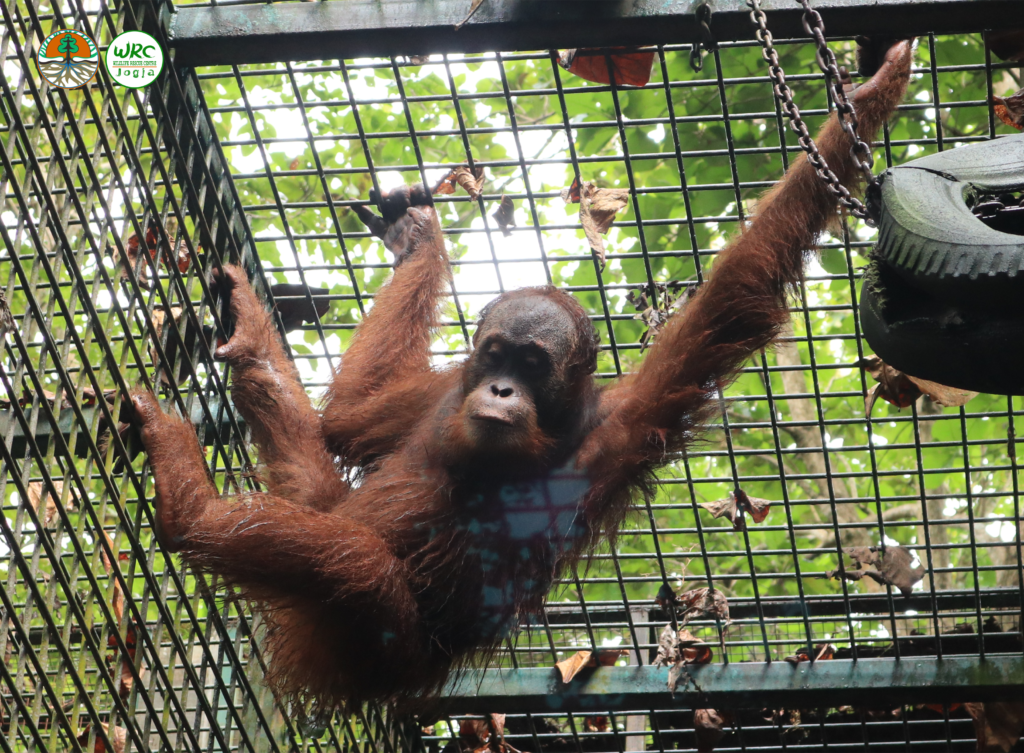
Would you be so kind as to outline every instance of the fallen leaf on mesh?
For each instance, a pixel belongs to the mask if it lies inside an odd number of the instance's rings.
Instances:
[[[484,0],[472,0],[467,16],[460,22],[454,25],[454,29],[457,31],[469,21],[477,11],[482,4]]]
[[[1012,29],[1003,31],[986,31],[985,36],[986,44],[996,56],[1005,61],[1013,61],[1020,62],[1024,61],[1024,29]]]
[[[563,683],[569,683],[584,668],[589,665],[592,655],[592,651],[579,651],[571,656],[555,664],[561,675]]]
[[[965,703],[964,707],[972,718],[977,739],[977,751],[999,751],[1007,753],[1015,746],[1024,731],[1024,702],[987,702],[985,703]]]
[[[739,531],[745,529],[745,513],[749,515],[755,523],[761,523],[769,514],[772,502],[768,500],[749,496],[740,489],[729,492],[728,498],[707,503],[701,503],[700,506],[709,511],[716,518],[725,518],[733,524],[734,530]]]
[[[834,659],[836,648],[832,643],[826,643],[820,644],[814,648],[813,657],[806,648],[798,650],[794,655],[784,657],[784,660],[792,664],[795,664],[812,661],[829,660]]]
[[[6,296],[2,290],[0,290],[0,343],[6,338],[7,333],[14,329],[15,325],[14,319],[8,302]]]
[[[732,724],[732,713],[710,709],[696,709],[694,713],[694,727],[698,753],[710,753],[726,734],[724,727]]]
[[[683,681],[684,686],[690,683],[697,684],[687,670],[684,662],[678,662],[671,666],[668,675],[667,686],[673,698],[680,682]]]
[[[598,260],[600,268],[604,269],[606,254],[602,235],[606,234],[613,223],[616,213],[625,207],[630,198],[630,192],[626,189],[597,188],[594,183],[588,181],[580,184],[579,197],[580,208],[579,217],[592,252]]]
[[[107,554],[106,548],[100,546],[101,561],[105,571],[108,575],[112,573],[113,569],[113,564]],[[115,552],[114,543],[107,532],[103,530],[102,534],[109,550]],[[117,557],[119,561],[127,561],[128,557],[127,553],[118,553]]]
[[[869,577],[881,585],[890,585],[899,589],[904,597],[910,596],[914,585],[924,577],[926,571],[923,565],[912,567],[912,556],[909,550],[901,546],[890,546],[884,547],[872,546],[870,547],[844,547],[843,551],[854,560],[856,569],[842,571],[838,569],[826,572],[827,578],[844,577],[848,580],[858,581],[865,577]],[[874,570],[867,569],[863,566],[875,566]]]
[[[122,655],[119,649],[115,635],[111,634],[108,638],[107,643],[108,652],[106,658],[112,674],[116,670],[118,674],[119,688],[119,696],[123,699],[127,699],[133,685],[134,679],[132,672],[132,667],[135,661],[137,649],[137,636],[135,624],[128,622],[124,641],[127,654]],[[144,674],[141,666],[138,671],[140,677]]]
[[[577,176],[569,187],[562,189],[561,193],[561,197],[564,202],[568,204],[575,203],[579,203],[581,198],[580,191],[580,182]]]
[[[579,77],[592,82],[606,84],[612,83],[609,71],[610,66],[616,85],[644,86],[649,82],[655,53],[651,51],[619,52],[611,53],[601,49],[580,48],[563,51],[559,56],[559,64],[568,71]],[[622,51],[629,48],[610,48]]]
[[[504,739],[505,714],[491,714],[485,719],[465,719],[460,724],[458,739],[445,747],[442,753],[453,753],[457,750],[461,753],[520,753]]]
[[[680,629],[694,619],[705,617],[719,618],[727,627],[730,621],[728,601],[719,589],[712,591],[707,587],[703,587],[684,592],[678,596],[680,615],[678,625]]]
[[[122,620],[124,609],[124,595],[119,580],[113,578],[113,594],[111,602],[111,607],[118,622]],[[100,551],[101,561],[105,571],[109,576],[114,572],[114,566],[107,554],[106,549],[100,546]],[[102,533],[107,545],[112,552],[115,551],[113,541],[104,530]],[[128,561],[128,553],[118,553],[117,556],[118,561]]]
[[[278,284],[270,287],[270,291],[274,298],[277,310],[281,315],[284,326],[286,332],[293,331],[304,323],[315,324],[318,317],[322,318],[330,309],[329,289],[320,287],[314,288],[301,284]]]
[[[878,383],[865,402],[865,415],[870,415],[874,405],[879,397],[900,409],[911,406],[924,393],[937,404],[946,407],[958,407],[964,405],[979,393],[946,386],[927,380],[917,378],[904,373],[885,363],[875,355],[861,359],[856,364],[872,376]]]
[[[515,208],[513,200],[509,197],[503,194],[497,209],[492,215],[505,237],[509,237],[512,234],[508,227],[516,227],[514,213]]]
[[[481,719],[467,719],[460,722],[459,733],[460,742],[466,743],[471,750],[485,746],[490,734],[487,720]]]
[[[678,632],[677,650],[679,656],[684,663],[702,665],[710,663],[713,659],[713,652],[710,644],[698,639],[687,630],[683,629]]]
[[[600,666],[613,666],[621,656],[625,656],[628,651],[615,649],[610,650],[606,649],[596,652],[586,650],[577,652],[571,656],[555,664],[561,675],[563,683],[569,683],[585,668],[594,668]]]
[[[464,165],[453,169],[437,183],[432,191],[433,195],[447,195],[454,194],[457,185],[462,187],[469,195],[471,199],[476,200],[481,196],[482,189],[485,178],[483,167],[477,166],[472,169]]]
[[[42,519],[43,528],[48,528],[56,517],[63,489],[62,481],[52,480],[53,492],[47,494],[43,482],[30,482],[27,487],[27,501]],[[74,504],[69,500],[69,506]],[[45,505],[43,501],[45,496]]]
[[[654,298],[650,284],[628,293],[626,299],[638,312],[633,318],[643,321],[647,328],[640,337],[640,352],[642,353],[650,346],[661,327],[675,312],[684,306],[694,288],[688,286],[684,288],[684,283],[677,281],[666,283],[655,283],[654,287],[658,294],[656,303],[651,302]]]
[[[702,665],[710,663],[713,659],[713,652],[711,646],[704,641],[696,638],[690,631],[683,629],[677,631],[673,629],[672,625],[668,624],[663,629],[659,637],[657,656],[653,662],[654,666],[669,666],[677,663]]]
[[[113,749],[113,751],[108,751],[101,737],[97,735],[92,753],[122,753],[126,747],[127,731],[125,728],[115,726],[112,731],[107,723],[100,722],[100,726],[107,735]],[[76,738],[81,747],[87,745],[91,732],[91,726],[87,724],[83,727],[82,731]]]
[[[993,105],[995,114],[1005,123],[1018,130],[1024,130],[1024,89],[1022,89],[1006,97],[993,96]]]
[[[150,218],[145,234],[145,248],[151,259],[156,260],[159,251],[160,259],[165,268],[169,269],[176,265],[180,273],[186,273],[191,263],[187,245],[184,239],[179,240],[173,254],[159,232],[159,221],[155,218]],[[129,267],[134,270],[143,247],[138,235],[134,233],[128,237],[125,246],[125,252],[129,263],[128,267],[121,265],[120,276],[123,280],[128,277]],[[177,234],[177,219],[169,216],[164,224],[165,235],[172,244]],[[138,281],[141,287],[148,289],[149,263],[143,262],[138,267]]]

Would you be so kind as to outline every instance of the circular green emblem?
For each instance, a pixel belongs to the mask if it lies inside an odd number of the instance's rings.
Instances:
[[[52,86],[65,89],[79,88],[87,84],[94,76],[99,64],[99,51],[94,41],[89,36],[75,30],[63,29],[52,34],[45,39],[37,52],[36,61],[41,76]]]
[[[117,36],[108,47],[105,57],[105,66],[113,81],[128,88],[142,88],[152,83],[164,68],[164,53],[155,38],[143,32],[137,31],[128,31]]]

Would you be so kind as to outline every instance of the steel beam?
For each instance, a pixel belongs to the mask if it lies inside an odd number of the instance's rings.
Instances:
[[[604,667],[583,672],[572,683],[563,684],[556,669],[483,670],[467,671],[445,694],[449,713],[528,713],[584,712],[682,708],[813,708],[838,705],[911,704],[1019,699],[1024,695],[1024,656],[1010,656],[926,658],[839,660],[791,665],[787,662],[714,664],[687,668],[694,682],[680,682],[674,698],[667,690],[668,669],[648,666]]]
[[[457,32],[454,27],[466,17],[471,0],[336,0],[311,3],[296,2],[177,8],[170,22],[169,35],[177,66],[237,64],[455,52],[537,50],[620,45],[691,43],[696,37],[695,0],[485,0],[471,20]],[[887,35],[972,31],[1004,27],[1009,19],[1020,17],[1021,0],[815,0],[831,37],[883,32]],[[752,28],[745,0],[712,0],[712,31],[718,40],[752,39]],[[792,0],[761,0],[775,38],[804,36],[798,5]]]

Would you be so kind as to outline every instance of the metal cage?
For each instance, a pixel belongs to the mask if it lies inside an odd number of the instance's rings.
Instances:
[[[286,336],[307,388],[316,397],[391,266],[382,247],[347,210],[375,187],[437,179],[459,164],[484,168],[486,181],[477,201],[460,192],[437,198],[455,272],[446,320],[433,348],[438,363],[465,356],[477,312],[496,293],[525,284],[550,282],[572,291],[590,313],[601,339],[600,378],[615,378],[639,362],[645,326],[629,294],[699,279],[757,198],[801,153],[776,102],[742,2],[717,0],[711,27],[718,41],[699,73],[690,69],[690,43],[698,36],[692,3],[487,0],[458,33],[469,0],[172,4],[2,1],[0,160],[2,289],[13,320],[5,327],[0,485],[0,750],[290,750],[461,751],[464,715],[503,714],[508,745],[534,753],[707,749],[694,730],[694,709],[730,710],[717,750],[973,750],[977,740],[969,703],[1024,702],[1020,612],[1024,597],[1016,433],[1021,401],[987,394],[951,409],[924,398],[903,409],[864,402],[875,382],[857,363],[868,354],[857,320],[859,278],[873,239],[870,228],[838,220],[792,304],[792,327],[777,348],[752,360],[726,395],[704,441],[665,467],[654,502],[640,505],[617,541],[563,581],[503,651],[450,686],[441,719],[406,720],[381,707],[333,717],[281,707],[264,685],[258,621],[214,580],[194,575],[160,550],[152,534],[152,476],[121,406],[133,384],[152,386],[197,426],[215,482],[226,494],[256,488],[255,457],[212,348],[224,324],[208,275],[214,260],[243,263],[270,305],[306,304],[310,316]],[[921,34],[909,96],[875,150],[879,166],[1011,131],[992,114],[991,98],[1021,88],[1021,65],[994,57],[981,32],[1004,25],[1013,4],[999,0],[824,0],[819,4],[841,61],[852,58],[852,35],[874,31]],[[41,40],[63,26],[90,34],[103,50],[122,29],[148,29],[168,47],[171,65],[147,90],[121,89],[102,69],[86,88],[65,92],[42,83],[33,60]],[[665,583],[678,592],[708,586],[727,596],[733,622],[697,619],[688,626],[715,654],[671,695],[653,659],[667,615],[654,598]],[[831,107],[792,3],[764,1],[788,76],[807,120],[821,123]],[[566,72],[548,47],[654,45],[653,75],[646,85],[593,84]],[[630,199],[607,237],[607,267],[598,266],[561,191],[576,178],[629,189]],[[908,596],[889,585],[831,579],[846,546],[907,546],[925,572]],[[773,502],[767,520],[738,532],[700,506],[738,488]],[[552,666],[579,650],[621,651],[615,662],[564,685]],[[491,215],[504,195],[514,203],[516,226],[503,233]],[[157,254],[136,251],[149,231]]]

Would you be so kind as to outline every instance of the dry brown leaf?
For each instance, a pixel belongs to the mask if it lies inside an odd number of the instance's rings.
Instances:
[[[685,668],[684,662],[676,662],[670,669],[668,675],[667,686],[673,698],[678,687],[680,680],[684,680],[684,685],[693,681],[693,679]]]
[[[980,393],[959,388],[945,386],[928,380],[906,375],[920,390],[939,406],[948,407],[959,407],[964,405]]]
[[[671,624],[666,624],[662,630],[659,636],[657,656],[652,664],[657,667],[664,666],[668,666],[678,661],[678,652],[677,647],[678,641],[677,632],[673,628]]]
[[[471,199],[476,200],[480,197],[485,177],[483,167],[477,166],[471,170],[468,166],[463,165],[453,169],[436,184],[432,191],[432,195],[449,195],[454,193],[457,185],[462,187],[469,195]]]
[[[651,303],[653,296],[650,284],[629,292],[626,299],[637,311],[633,318],[643,321],[647,328],[642,334],[639,341],[641,354],[649,347],[663,324],[667,322],[674,313],[685,305],[694,289],[679,281],[668,283],[655,283],[654,287],[657,292],[657,303]]]
[[[684,663],[702,665],[710,663],[713,659],[713,653],[710,644],[698,639],[687,630],[683,629],[678,632],[676,645],[679,657]]]
[[[145,235],[146,250],[150,257],[155,260],[159,250],[161,263],[168,269],[175,264],[181,273],[186,273],[192,261],[184,238],[180,239],[172,255],[160,232],[157,218],[150,218]],[[128,277],[128,268],[135,269],[137,260],[142,249],[142,244],[137,234],[133,233],[128,238],[125,245],[125,251],[129,263],[128,267],[121,265],[120,276],[123,280]],[[177,219],[169,216],[163,226],[169,243],[173,243],[177,232]],[[143,262],[138,268],[138,281],[141,287],[148,289],[149,262]]]
[[[562,189],[561,194],[562,200],[567,204],[576,203],[580,203],[580,181],[578,175],[569,187]]]
[[[4,341],[8,332],[14,329],[15,323],[8,301],[4,292],[0,289],[0,344]]]
[[[555,664],[561,675],[563,683],[568,684],[581,670],[589,665],[592,655],[592,651],[579,651],[571,656]]]
[[[606,254],[602,236],[607,233],[615,218],[616,213],[625,207],[630,198],[630,192],[626,189],[617,189],[597,188],[594,182],[583,182],[580,188],[580,208],[579,217],[592,252],[598,260],[600,268],[604,269]]]
[[[865,415],[870,415],[875,402],[879,397],[900,409],[910,406],[924,393],[937,404],[946,407],[958,407],[964,405],[979,393],[946,386],[930,381],[911,376],[885,363],[875,355],[861,359],[856,365],[868,372],[878,383],[865,402]]]
[[[1005,123],[1018,130],[1024,130],[1024,88],[1006,97],[993,96],[994,113]]]
[[[609,72],[609,63],[617,85],[643,86],[649,83],[655,52],[618,52],[609,54],[602,49],[568,49],[560,53],[559,62],[562,67],[580,78],[597,83],[610,84],[611,80]]]
[[[701,503],[701,507],[705,508],[716,518],[724,517],[733,524],[734,530],[739,531],[745,528],[745,517],[743,513],[748,513],[755,523],[761,523],[767,517],[771,507],[771,501],[749,496],[740,489],[729,492],[728,498],[707,503]]]
[[[100,546],[100,551],[101,561],[105,571],[108,575],[112,573],[113,569],[113,564],[110,560],[104,548]],[[114,543],[105,530],[102,534],[109,548],[113,552],[114,550]]]
[[[698,753],[710,753],[726,733],[724,727],[732,724],[732,715],[728,712],[711,709],[696,709],[694,713],[694,726]]]
[[[471,199],[476,200],[480,198],[485,177],[483,167],[477,166],[471,170],[468,166],[460,166],[454,170],[455,180],[469,195]]]
[[[619,658],[627,654],[627,650],[611,649],[604,649],[597,652],[589,651],[578,651],[573,655],[559,662],[555,666],[561,674],[563,683],[569,683],[585,668],[594,668],[600,666],[613,666]]]
[[[132,672],[132,666],[135,660],[137,649],[137,635],[135,625],[129,622],[126,629],[125,640],[126,654],[121,656],[116,638],[113,634],[108,637],[107,644],[108,651],[106,659],[112,673],[116,664],[119,680],[119,696],[123,699],[127,699],[133,685],[134,679]],[[138,671],[140,678],[144,673],[141,666]]]
[[[1024,702],[988,702],[984,703],[965,703],[964,707],[972,718],[977,738],[977,752],[997,751],[1008,753],[1014,747],[1024,731]]]
[[[913,586],[923,578],[926,572],[924,566],[912,567],[912,556],[909,550],[901,546],[888,546],[884,547],[873,546],[869,547],[844,547],[843,551],[854,560],[856,570],[833,570],[826,573],[827,578],[842,577],[851,581],[858,581],[867,576],[881,585],[890,585],[899,589],[904,597],[910,596],[913,590]],[[874,570],[865,569],[864,565],[875,566]]]
[[[54,492],[47,494],[42,482],[30,482],[27,487],[27,501],[42,519],[43,527],[48,528],[57,515],[60,499],[63,489],[62,481],[52,480]],[[45,495],[45,505],[42,501]]]
[[[475,750],[485,746],[490,735],[489,725],[487,720],[479,719],[467,719],[460,722],[459,734],[460,742],[464,743],[468,749]]]
[[[516,227],[514,212],[515,208],[513,200],[509,197],[503,194],[497,209],[492,215],[499,227],[505,237],[508,237],[512,235],[510,227]]]
[[[707,587],[703,587],[684,592],[678,596],[680,615],[678,625],[680,629],[693,620],[707,616],[718,618],[727,626],[730,621],[728,601],[719,589],[712,591]]]

